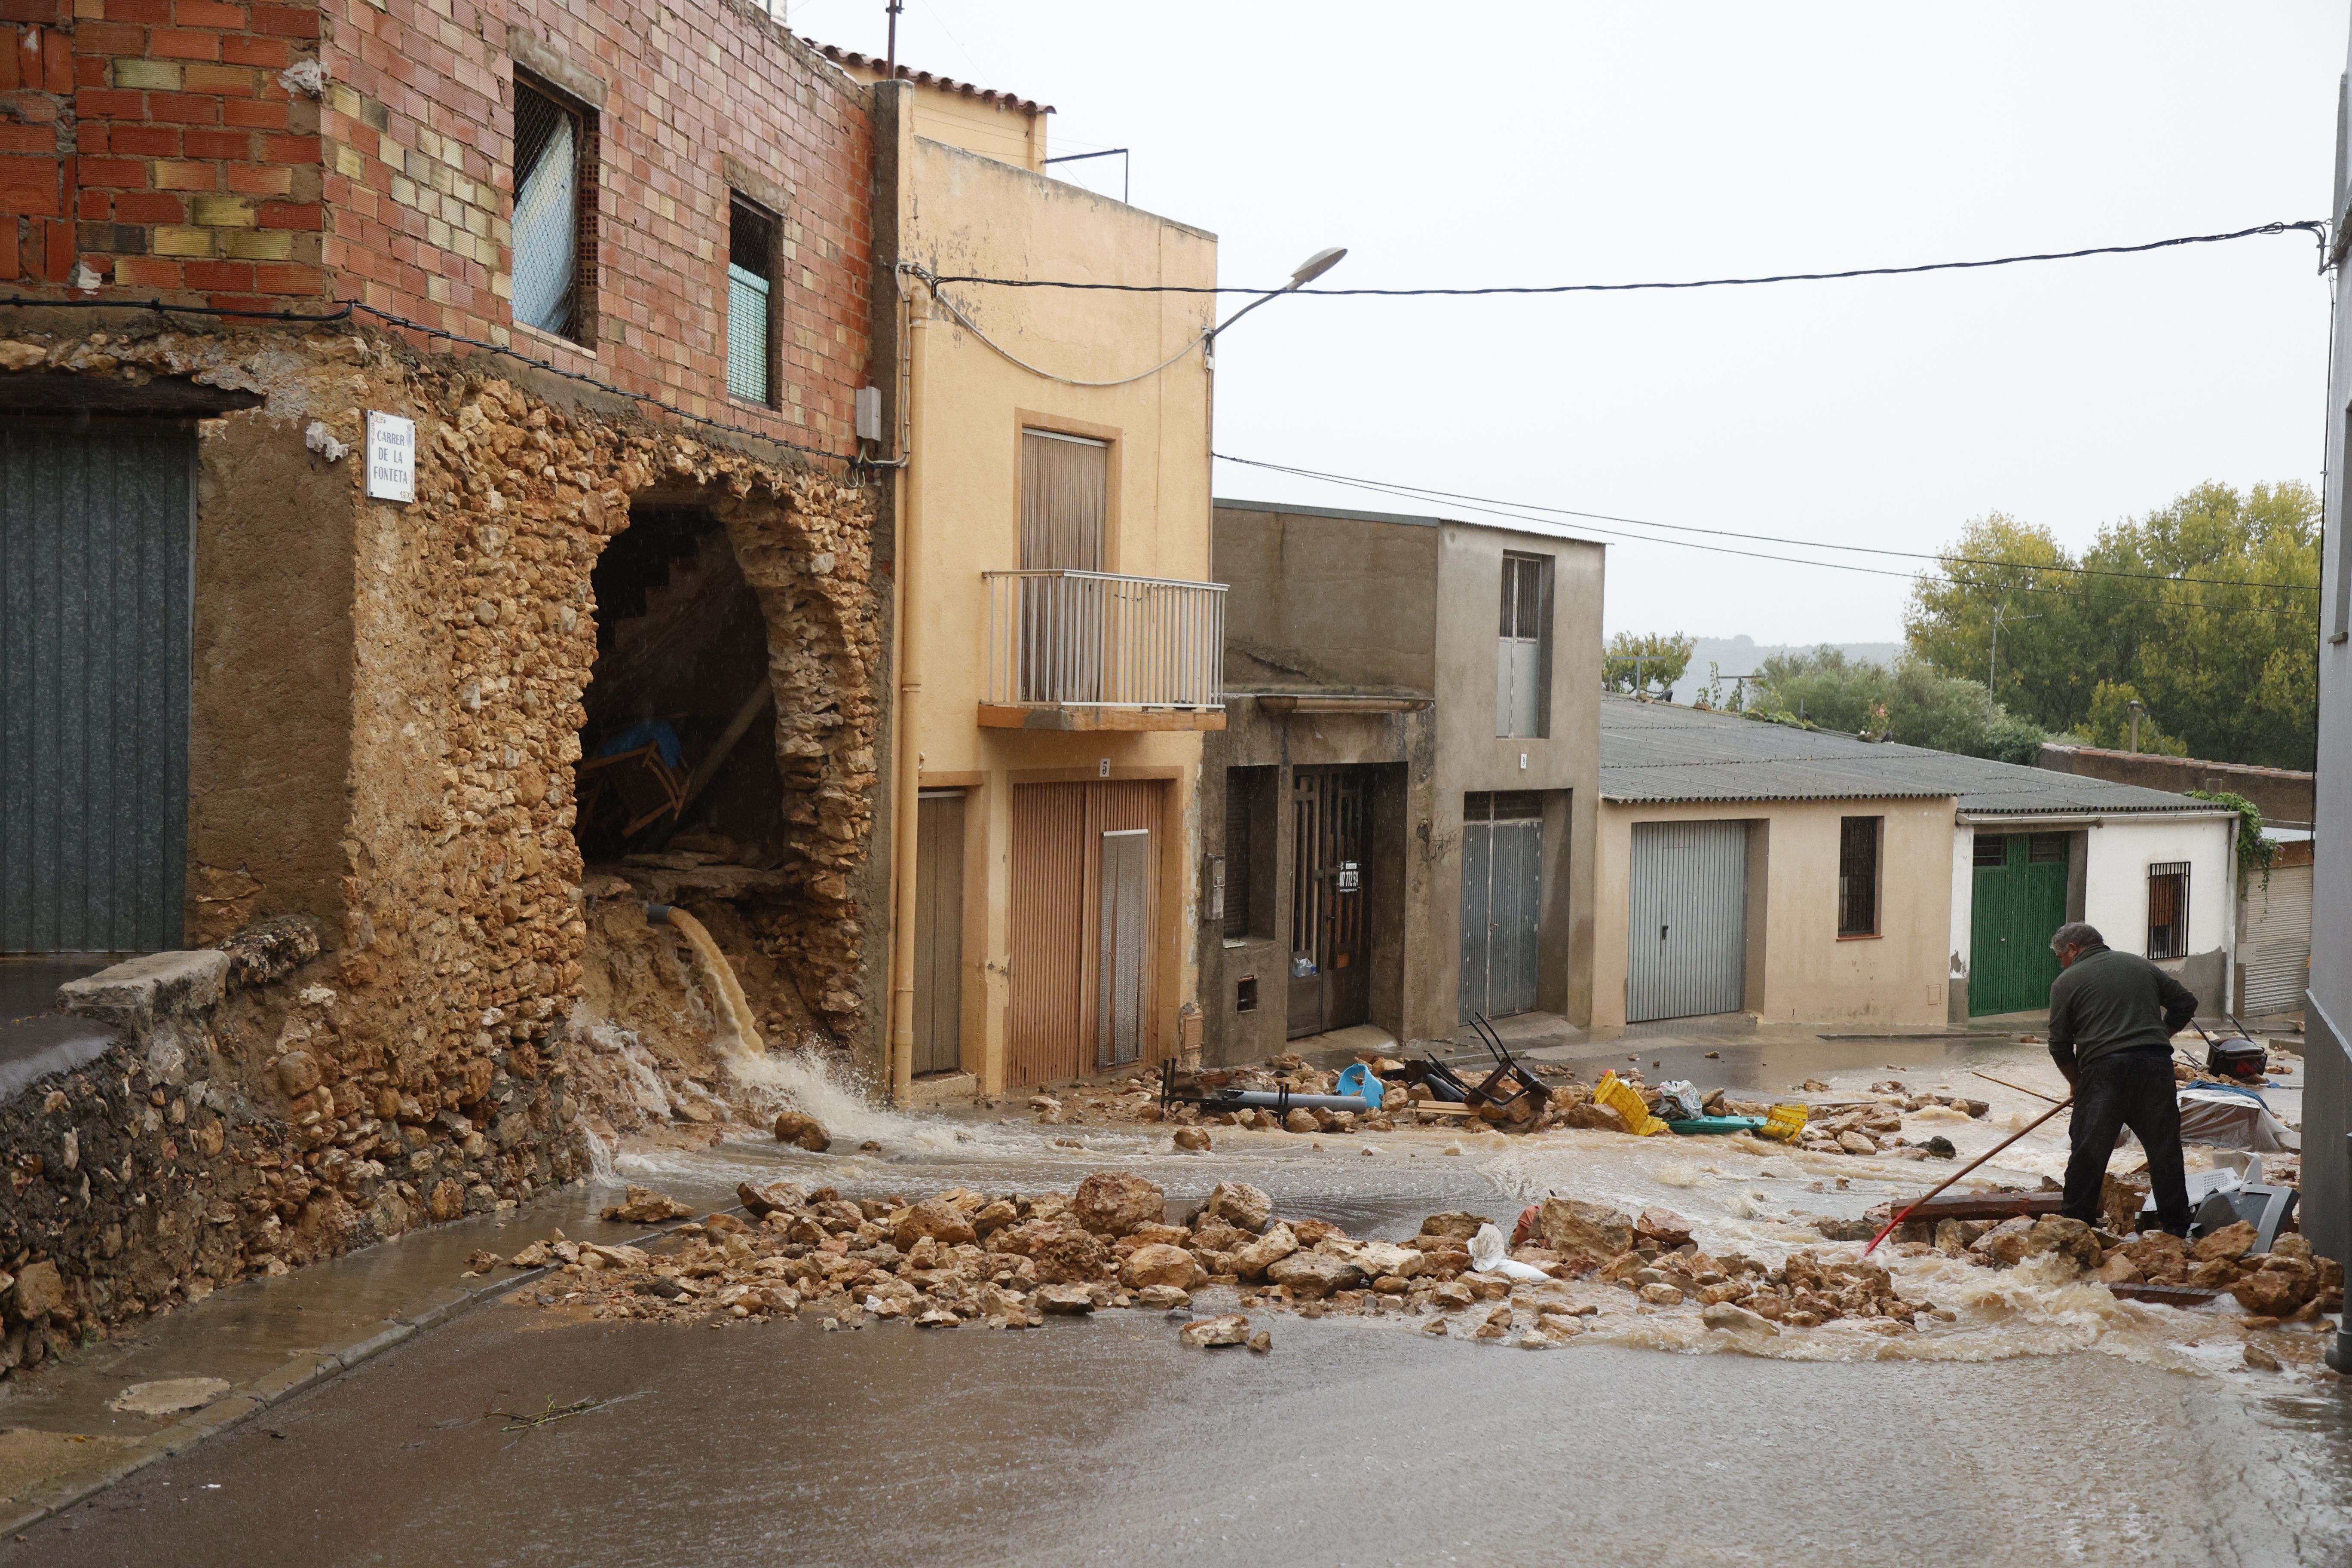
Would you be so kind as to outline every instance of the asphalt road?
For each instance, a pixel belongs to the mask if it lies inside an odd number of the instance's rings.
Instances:
[[[485,1309],[0,1546],[0,1564],[100,1565],[1001,1563],[2336,1563],[2352,1549],[2352,1394],[2252,1401],[2226,1383],[2163,1373],[2096,1353],[1972,1363],[1808,1363],[1574,1345],[1545,1352],[1423,1337],[1371,1321],[1273,1319],[1274,1352],[1185,1350],[1161,1315],[1110,1311],[1024,1333],[885,1325],[828,1332],[813,1321],[720,1329],[570,1323],[525,1307]],[[538,1426],[516,1420],[584,1400],[610,1403]]]

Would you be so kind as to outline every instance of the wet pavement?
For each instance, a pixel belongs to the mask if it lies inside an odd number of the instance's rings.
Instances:
[[[524,1308],[481,1310],[0,1546],[0,1564],[808,1563],[1375,1563],[2176,1564],[2340,1563],[2348,1545],[2346,1394],[2251,1403],[2223,1388],[2095,1355],[1979,1364],[1795,1365],[1726,1354],[1675,1357],[1599,1345],[1543,1352],[1430,1340],[1360,1321],[1273,1319],[1273,1352],[1183,1350],[1160,1315],[1108,1312],[1021,1335],[887,1325],[828,1333],[811,1321],[719,1329],[565,1323]],[[586,1399],[613,1403],[534,1428],[516,1420]]]
[[[1424,1337],[1393,1319],[1262,1315],[1274,1352],[1183,1350],[1166,1317],[1113,1310],[1024,1333],[800,1321],[709,1328],[583,1322],[511,1303],[475,1309],[0,1544],[0,1567],[22,1563],[1071,1563],[1101,1561],[1585,1563],[2319,1563],[2352,1559],[2352,1396],[2342,1384],[2245,1372],[2234,1319],[2116,1302],[2099,1288],[1915,1258],[1897,1276],[1962,1311],[1957,1323],[1901,1341],[1828,1327],[1739,1354],[1693,1324],[1618,1312],[1549,1352]],[[1772,1256],[1819,1241],[1803,1215],[1846,1215],[1924,1186],[1916,1163],[1742,1152],[1726,1141],[1554,1133],[1529,1140],[1442,1130],[1360,1138],[1215,1132],[1210,1154],[1174,1153],[1163,1128],[1036,1124],[999,1112],[901,1119],[818,1083],[783,1082],[861,1153],[814,1156],[749,1140],[694,1152],[633,1152],[614,1173],[717,1207],[744,1177],[832,1184],[855,1195],[1062,1188],[1108,1166],[1148,1174],[1180,1205],[1228,1176],[1265,1187],[1281,1213],[1328,1216],[1361,1237],[1404,1237],[1425,1213],[1465,1206],[1503,1219],[1548,1190],[1680,1210],[1708,1248]],[[131,1378],[280,1356],[314,1312],[356,1325],[453,1274],[474,1246],[507,1253],[556,1224],[577,1237],[611,1189],[564,1192],[518,1214],[431,1232],[286,1279],[236,1286],[85,1366],[70,1399],[32,1385],[0,1407],[0,1422],[118,1441],[143,1425],[99,1400]],[[1653,1082],[1666,1050],[1689,1052],[1696,1079],[1777,1092],[1815,1072],[1846,1091],[1889,1074],[1990,1099],[1993,1116],[1948,1127],[1964,1149],[1988,1147],[2036,1103],[1966,1076],[1976,1065],[2029,1089],[2055,1083],[2045,1053],[2011,1037],[1857,1041],[1629,1038]],[[2027,1182],[2063,1163],[2056,1125],[2003,1156],[1998,1174]],[[585,1400],[613,1402],[537,1426],[519,1420]]]

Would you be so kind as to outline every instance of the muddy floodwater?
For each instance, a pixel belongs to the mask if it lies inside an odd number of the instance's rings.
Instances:
[[[1737,1351],[1685,1316],[1612,1306],[1584,1336],[1549,1351],[1429,1336],[1394,1317],[1256,1315],[1273,1351],[1183,1349],[1165,1315],[1108,1310],[1023,1332],[799,1321],[711,1327],[593,1322],[517,1303],[481,1309],[0,1545],[0,1564],[1233,1563],[2333,1564],[2352,1561],[2352,1393],[2291,1360],[2284,1373],[2250,1373],[2233,1315],[2119,1303],[2095,1285],[1935,1258],[1892,1259],[1904,1293],[1954,1309],[1953,1321],[1895,1339],[1836,1322]],[[1217,1133],[1212,1153],[1175,1154],[1162,1129],[891,1116],[803,1080],[844,1148],[872,1138],[877,1152],[816,1157],[747,1139],[689,1153],[621,1152],[610,1173],[715,1205],[744,1177],[824,1181],[856,1195],[1061,1188],[1108,1166],[1146,1173],[1180,1203],[1229,1176],[1265,1187],[1283,1214],[1328,1216],[1361,1237],[1403,1237],[1427,1212],[1468,1207],[1503,1219],[1547,1192],[1679,1211],[1708,1250],[1777,1257],[1822,1240],[1801,1222],[1922,1190],[1920,1165],[1698,1140],[1555,1132],[1521,1140],[1434,1130],[1362,1138]],[[1913,1063],[1915,1089],[1948,1084],[1995,1101],[1990,1117],[1948,1124],[1964,1154],[1990,1146],[2033,1106],[1937,1058]],[[2036,1135],[1989,1173],[2025,1185],[2063,1163],[2063,1141]],[[1877,1047],[1832,1081],[1843,1090],[1905,1064]],[[2038,1087],[2033,1052],[1986,1069]]]

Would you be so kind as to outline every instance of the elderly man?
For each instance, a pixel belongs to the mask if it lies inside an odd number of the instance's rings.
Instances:
[[[2051,940],[2063,969],[2050,991],[2049,1049],[2076,1097],[2062,1214],[2097,1226],[2104,1174],[2123,1127],[2129,1127],[2146,1149],[2147,1171],[2162,1228],[2185,1237],[2189,1226],[2170,1037],[2194,1016],[2199,999],[2170,974],[2139,955],[2112,951],[2097,930],[2084,922],[2061,925]]]

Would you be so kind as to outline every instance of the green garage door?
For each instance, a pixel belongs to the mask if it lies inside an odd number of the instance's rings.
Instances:
[[[2034,1010],[2048,1006],[2050,984],[2061,971],[2048,939],[2066,919],[2068,865],[2066,834],[1975,834],[1969,1010],[1971,1016]]]

